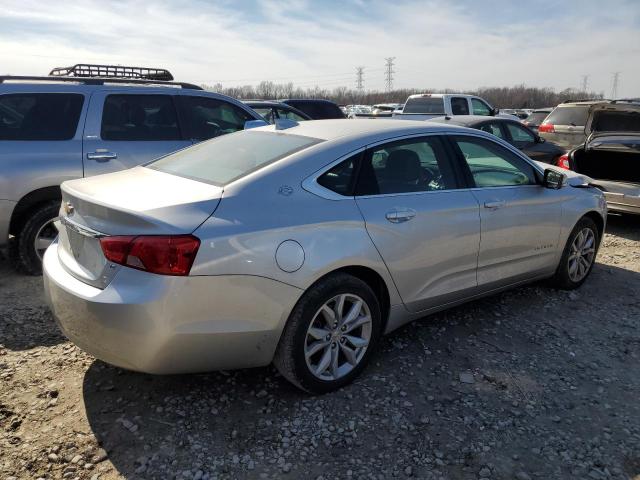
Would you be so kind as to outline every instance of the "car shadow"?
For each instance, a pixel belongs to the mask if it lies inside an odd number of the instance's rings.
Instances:
[[[10,350],[21,350],[30,349],[40,346],[52,346],[67,341],[56,325],[44,298],[42,276],[29,276],[17,272],[6,258],[0,258],[0,345]]]
[[[620,214],[614,214],[610,213],[607,218],[606,233],[607,233],[633,241],[640,241],[640,215]]]
[[[290,385],[271,367],[197,375],[155,376],[125,371],[95,360],[87,370],[83,382],[83,399],[89,425],[118,473],[125,478],[174,478],[199,478],[198,470],[223,478],[260,478],[262,472],[279,479],[288,461],[305,467],[291,473],[291,478],[335,475],[356,456],[364,461],[379,461],[380,448],[399,437],[412,448],[431,450],[475,442],[483,445],[496,440],[478,417],[478,405],[482,405],[481,418],[504,418],[506,406],[535,428],[557,436],[568,426],[552,421],[546,408],[573,403],[576,393],[566,388],[565,378],[581,377],[578,395],[593,395],[617,408],[618,402],[633,402],[625,382],[639,386],[631,371],[621,373],[620,384],[610,384],[603,393],[589,380],[602,374],[595,366],[587,379],[582,376],[586,366],[574,357],[583,353],[591,365],[599,365],[608,377],[611,370],[624,371],[634,352],[603,344],[604,339],[618,339],[624,319],[618,308],[640,311],[636,298],[640,273],[600,263],[582,288],[574,292],[557,291],[541,285],[533,285],[478,300],[409,324],[384,338],[368,369],[352,384],[336,392],[313,398]],[[509,448],[491,453],[499,478],[514,478],[514,453],[528,459],[531,445],[525,435],[509,438]],[[623,427],[617,419],[595,416],[582,428],[595,430],[580,432],[586,439],[598,429]],[[592,415],[586,400],[565,415]],[[462,380],[459,372],[472,372],[472,384]],[[465,460],[472,466],[481,459],[471,457]],[[544,368],[530,367],[546,358]],[[515,406],[530,404],[531,413]],[[352,442],[350,419],[356,426]]]

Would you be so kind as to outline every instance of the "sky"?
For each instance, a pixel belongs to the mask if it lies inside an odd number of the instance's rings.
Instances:
[[[611,96],[613,72],[619,72],[618,97],[640,97],[640,0],[512,0],[389,1],[345,0],[218,0],[94,1],[0,0],[0,74],[46,75],[52,67],[91,62],[168,68],[177,80],[201,84],[222,83],[224,87],[259,83],[262,79],[280,83],[291,82],[300,87],[356,87],[356,67],[364,66],[364,89],[385,89],[385,58],[394,57],[393,87],[399,88],[444,88],[466,90],[492,86],[525,85],[557,89],[580,88],[586,74],[589,90]]]

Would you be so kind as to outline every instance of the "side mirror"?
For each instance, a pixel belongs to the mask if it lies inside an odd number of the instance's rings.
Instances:
[[[263,120],[249,120],[244,123],[244,130],[246,130],[250,129],[269,125],[270,124]]]
[[[543,182],[543,187],[551,189],[561,189],[566,179],[566,175],[552,169],[545,169],[544,173]]]
[[[539,144],[545,143],[546,140],[538,135],[537,137],[536,135],[536,143],[541,143]]]
[[[499,113],[499,109],[497,108],[492,108],[490,112],[490,115],[493,116],[497,116]]]

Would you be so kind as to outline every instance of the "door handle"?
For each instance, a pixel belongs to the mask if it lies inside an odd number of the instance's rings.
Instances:
[[[506,202],[504,200],[501,200],[497,201],[490,201],[484,202],[484,207],[490,209],[494,209],[494,210],[505,206]]]
[[[96,150],[96,152],[91,153],[87,153],[87,160],[94,160],[100,162],[105,162],[117,158],[117,154],[112,152],[104,151],[100,150]]]
[[[412,209],[396,209],[391,210],[386,213],[385,217],[389,222],[394,223],[402,223],[408,221],[412,219],[416,216],[416,211]]]

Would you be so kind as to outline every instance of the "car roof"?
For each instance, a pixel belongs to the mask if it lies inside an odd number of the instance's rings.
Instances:
[[[456,115],[454,116],[445,116],[432,118],[428,121],[463,126],[473,126],[485,122],[491,121],[519,123],[514,119],[502,117],[479,115]]]
[[[299,135],[326,140],[334,140],[340,138],[383,135],[389,137],[406,135],[414,133],[418,134],[450,131],[463,128],[455,125],[449,126],[433,122],[387,119],[332,119],[328,120],[315,120],[300,122],[296,126],[285,129],[279,130],[273,125],[256,128],[255,130],[270,131],[294,135]]]

